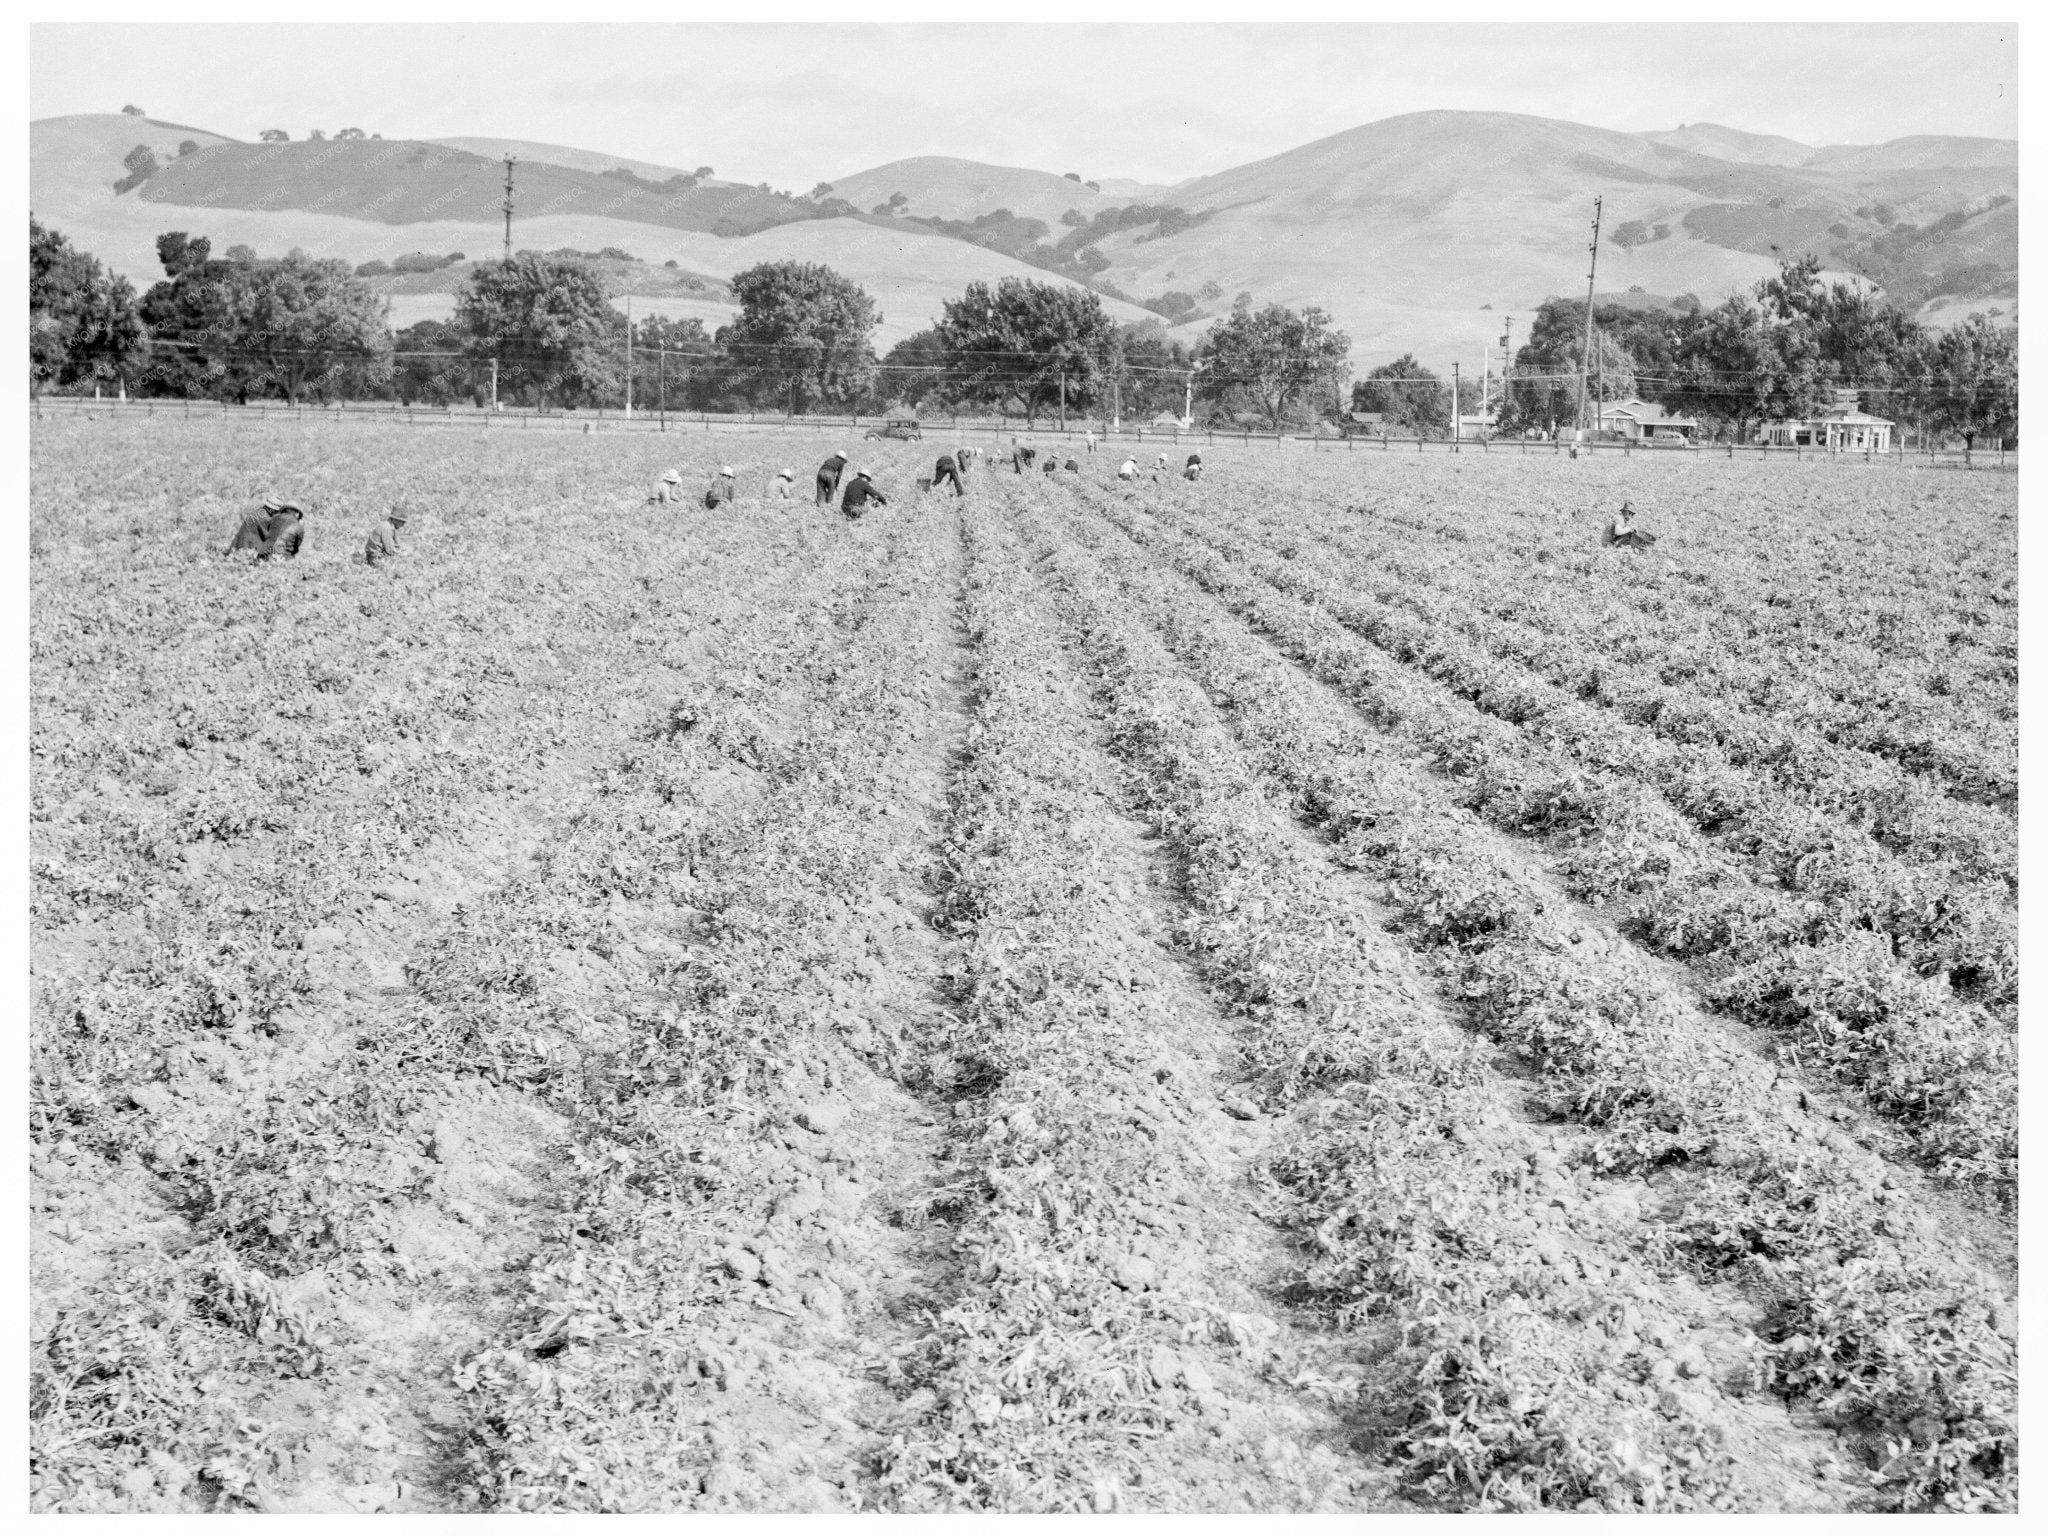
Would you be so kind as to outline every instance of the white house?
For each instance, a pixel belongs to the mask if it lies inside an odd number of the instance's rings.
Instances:
[[[1615,433],[1632,440],[1690,441],[1699,430],[1696,418],[1671,415],[1661,405],[1632,397],[1599,406],[1596,421],[1596,430]]]
[[[1854,402],[1839,403],[1818,415],[1810,418],[1768,422],[1763,428],[1763,441],[1774,446],[1812,446],[1835,450],[1888,452],[1894,422],[1862,411]]]

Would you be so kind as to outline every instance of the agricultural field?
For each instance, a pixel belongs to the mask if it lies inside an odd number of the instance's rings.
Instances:
[[[1107,452],[1053,477],[975,468],[964,501],[917,488],[943,442],[857,444],[891,503],[854,525],[809,503],[814,434],[516,432],[348,421],[65,419],[36,423],[31,445],[32,1503],[41,1510],[2009,1510],[2017,1506],[2017,480],[1887,464],[1392,454],[1248,444],[1205,449],[1207,478],[1118,484]],[[240,509],[275,490],[313,508],[298,561],[223,560]],[[670,465],[695,489],[725,460],[748,492],[788,464],[805,500],[651,508],[645,490]],[[1600,549],[1599,528],[1625,495],[1661,540],[1651,552]],[[371,521],[399,502],[412,514],[396,564],[356,562]]]

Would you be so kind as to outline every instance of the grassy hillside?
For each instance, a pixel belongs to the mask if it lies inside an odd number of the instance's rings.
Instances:
[[[1651,131],[1638,135],[1645,139],[1714,158],[1764,165],[1792,167],[1804,164],[1815,152],[1813,147],[1785,137],[1755,134],[1717,124],[1695,123],[1672,130]]]
[[[1928,138],[1820,149],[1710,124],[1638,135],[1507,113],[1427,112],[1394,117],[1163,190],[1104,179],[1101,193],[1052,173],[928,155],[873,168],[835,182],[832,195],[864,210],[903,192],[907,217],[819,217],[807,202],[725,182],[661,186],[681,168],[528,141],[489,138],[252,145],[118,114],[31,123],[31,207],[140,284],[156,278],[155,235],[178,228],[273,253],[295,246],[360,262],[418,249],[489,257],[500,247],[501,150],[521,155],[515,240],[521,248],[628,251],[650,302],[716,303],[666,276],[664,263],[713,284],[762,259],[821,260],[863,284],[885,312],[884,344],[925,325],[970,281],[1049,275],[1016,259],[1016,229],[971,226],[1000,208],[1047,225],[1047,242],[1074,234],[1058,221],[1069,208],[1089,217],[1140,201],[1206,214],[1194,227],[1110,232],[1092,248],[1111,263],[1094,280],[1136,297],[1196,293],[1211,315],[1241,291],[1289,305],[1322,304],[1352,335],[1359,367],[1411,350],[1443,366],[1497,339],[1501,320],[1582,285],[1591,198],[1604,194],[1602,286],[1696,296],[1710,304],[1774,271],[1780,258],[1814,251],[1832,272],[1859,274],[1934,315],[1955,306],[2014,308],[2018,286],[2015,146],[2006,141]],[[136,141],[169,159],[186,138],[205,145],[122,197],[111,189]],[[410,303],[434,299],[432,282],[392,288]]]
[[[458,149],[500,162],[509,152],[525,163],[542,163],[592,173],[622,168],[649,180],[660,182],[674,176],[691,174],[692,169],[537,141],[496,137],[444,137],[427,142]]]
[[[432,219],[485,223],[499,219],[505,174],[501,162],[449,146],[414,140],[356,140],[255,145],[220,144],[168,166],[132,194],[148,202],[194,207],[320,212],[388,224],[410,224]],[[671,190],[546,163],[524,163],[516,173],[516,210],[528,216],[592,214],[646,225],[739,236],[812,215],[808,206],[752,188],[705,184]]]
[[[1020,218],[1038,218],[1056,226],[1063,213],[1072,208],[1087,217],[1115,204],[1140,200],[1110,196],[1058,174],[1016,167],[996,166],[944,156],[924,156],[901,160],[852,175],[832,183],[833,194],[867,211],[900,192],[908,199],[902,211],[921,217],[964,221],[1005,207]]]

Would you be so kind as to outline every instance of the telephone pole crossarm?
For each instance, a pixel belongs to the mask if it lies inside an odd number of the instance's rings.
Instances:
[[[1593,315],[1598,243],[1603,199],[1596,195],[1592,225],[1592,237],[1589,247],[1590,256],[1588,286],[1578,397],[1577,424],[1579,439],[1584,441],[1586,433],[1585,413],[1587,384],[1593,364],[1593,348],[1594,334]]]

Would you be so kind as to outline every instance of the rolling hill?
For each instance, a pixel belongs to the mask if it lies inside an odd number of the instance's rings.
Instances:
[[[1322,304],[1349,333],[1361,368],[1411,350],[1426,360],[1477,359],[1510,314],[1524,317],[1547,296],[1581,290],[1591,197],[1605,196],[1600,285],[1716,301],[1810,250],[1834,273],[1861,275],[1932,317],[2017,304],[2017,146],[2003,140],[1915,137],[1875,146],[1809,146],[1712,124],[1631,134],[1509,113],[1429,112],[1392,117],[1166,189],[1105,178],[1100,192],[1054,173],[924,155],[840,177],[830,194],[864,210],[902,192],[906,217],[825,216],[810,202],[649,162],[519,139],[471,138],[254,145],[119,113],[47,119],[30,124],[32,209],[141,285],[156,278],[155,235],[179,228],[268,253],[298,247],[359,262],[420,250],[491,256],[501,241],[502,151],[520,155],[514,243],[522,248],[626,251],[621,277],[648,306],[717,316],[722,280],[766,258],[824,261],[864,284],[884,312],[884,345],[927,324],[968,281],[1047,276],[1028,240],[966,227],[998,209],[1048,224],[1047,242],[1062,238],[1068,209],[1099,222],[1085,235],[1097,285],[1128,295],[1205,294],[1191,336],[1237,292],[1291,305]],[[138,188],[116,195],[124,156],[142,141],[166,164]],[[1139,202],[1182,209],[1186,216],[1120,228],[1117,210]],[[452,292],[396,292],[407,312],[452,304]],[[1145,312],[1111,301],[1120,319]]]
[[[1065,176],[1024,168],[997,166],[944,156],[921,156],[894,162],[833,181],[832,192],[866,211],[901,193],[907,200],[901,211],[917,216],[964,221],[1005,207],[1020,218],[1036,218],[1055,226],[1068,209],[1089,217],[1106,208],[1139,199],[1113,197]]]

